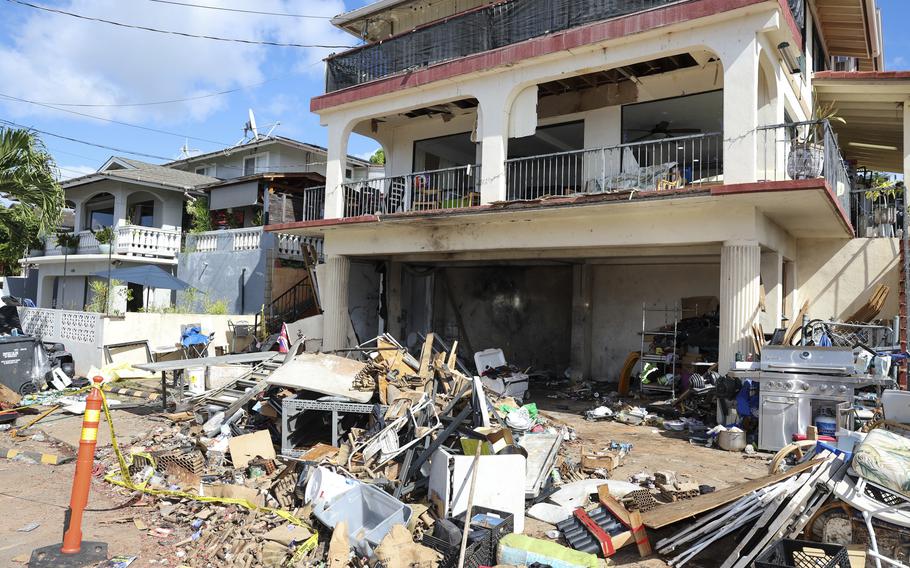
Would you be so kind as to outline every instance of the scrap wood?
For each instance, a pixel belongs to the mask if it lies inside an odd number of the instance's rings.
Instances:
[[[790,324],[785,332],[782,344],[787,346],[792,345],[792,341],[798,331],[802,329],[803,323],[803,318],[808,314],[809,308],[809,300],[806,300],[803,304],[798,313],[790,322]]]
[[[854,313],[844,321],[858,323],[868,323],[874,320],[882,310],[890,292],[890,287],[882,284],[877,287],[865,304]]]
[[[688,500],[662,505],[643,514],[643,520],[646,527],[653,529],[658,529],[663,527],[711,510],[736,500],[752,492],[800,473],[817,465],[824,460],[815,459],[798,465],[785,472],[769,475],[741,484],[722,489]]]
[[[424,382],[430,379],[431,365],[431,359],[433,355],[433,345],[435,337],[435,333],[431,332],[427,334],[421,353],[418,375]]]

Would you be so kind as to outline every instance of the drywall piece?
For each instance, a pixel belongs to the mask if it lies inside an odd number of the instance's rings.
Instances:
[[[343,397],[359,403],[368,403],[372,397],[372,391],[357,391],[352,388],[354,377],[365,368],[365,364],[333,355],[304,353],[297,356],[272,373],[270,377],[266,380],[267,384],[295,389],[303,389],[327,395]]]
[[[252,459],[259,457],[269,460],[276,459],[276,453],[268,430],[261,430],[254,433],[230,438],[228,444],[232,462],[235,468],[245,468]]]
[[[481,456],[478,461],[479,467],[473,505],[511,513],[514,517],[515,532],[519,533],[523,531],[525,512],[525,491],[526,461],[524,456],[518,454]],[[454,517],[466,511],[474,456],[454,455],[442,447],[433,454],[430,466],[429,497],[443,517]]]
[[[590,496],[598,492],[598,486],[607,485],[612,496],[618,499],[622,499],[628,493],[642,488],[634,483],[618,480],[587,479],[570,483],[562,486],[559,491],[550,496],[550,500],[559,505],[573,510],[577,507],[586,505]]]
[[[571,507],[558,505],[550,503],[538,503],[527,509],[527,515],[533,518],[550,524],[555,525],[569,518],[575,510]]]
[[[526,497],[533,498],[537,496],[549,476],[558,455],[558,451],[562,441],[562,434],[539,433],[541,434],[527,434],[521,438],[518,444],[528,452],[527,460],[526,483],[525,489]]]

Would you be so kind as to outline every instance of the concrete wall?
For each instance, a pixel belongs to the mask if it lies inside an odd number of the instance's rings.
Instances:
[[[884,284],[890,287],[890,293],[880,316],[889,319],[898,313],[899,277],[899,240],[884,238],[859,238],[849,240],[835,240],[801,239],[797,241],[797,273],[798,295],[796,310],[806,300],[810,301],[810,317],[823,319],[848,317],[867,301],[877,285]]]
[[[446,277],[474,351],[501,347],[508,362],[520,368],[530,367],[560,374],[569,366],[570,354],[572,273],[571,266],[518,266],[492,265],[485,267],[470,268],[452,267],[445,269],[446,275],[437,272],[434,306],[434,330],[445,337],[447,329],[458,330],[455,315],[444,289]],[[461,342],[459,349],[468,361],[473,361],[473,353],[468,353],[468,344]]]
[[[718,262],[649,265],[635,264],[619,264],[597,265],[593,266],[592,367],[592,377],[610,381],[617,381],[625,358],[631,351],[639,351],[642,314],[642,303],[654,306],[676,305],[683,297],[710,296],[720,297],[720,266]],[[648,327],[656,327],[665,323],[659,314],[648,314]]]
[[[222,251],[179,253],[178,258],[178,267],[177,276],[198,290],[204,292],[210,301],[227,300],[228,312],[234,314],[256,314],[266,300],[267,268],[267,249],[272,246],[273,236],[269,233],[263,233],[259,249],[239,251]],[[178,304],[183,301],[185,293],[179,292],[177,300]],[[197,301],[197,307],[201,307],[201,296]],[[241,302],[241,290],[243,298]]]
[[[9,295],[21,298],[27,298],[37,302],[38,270],[30,270],[23,276],[7,276],[0,279],[0,295],[4,296]]]
[[[201,324],[203,333],[215,332],[215,336],[210,345],[210,354],[214,355],[216,346],[228,346],[230,338],[228,327],[228,320],[238,321],[237,315],[177,314],[128,313],[120,317],[104,317],[104,344],[119,343],[147,339],[151,348],[162,347],[172,347],[180,342],[181,326],[188,324]]]

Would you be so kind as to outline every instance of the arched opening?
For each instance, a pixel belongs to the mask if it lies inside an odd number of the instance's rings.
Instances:
[[[76,225],[76,204],[70,200],[66,200],[63,208],[61,211],[60,223],[59,223],[61,231],[70,232],[75,231]]]
[[[83,204],[83,227],[86,229],[95,229],[103,227],[112,227],[115,225],[114,208],[115,197],[109,193],[99,193],[92,197]]]
[[[131,225],[149,227],[155,227],[159,226],[160,207],[158,199],[148,192],[136,192],[130,194],[127,199],[127,223]]]

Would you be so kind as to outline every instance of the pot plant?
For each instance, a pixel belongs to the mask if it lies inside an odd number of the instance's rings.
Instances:
[[[98,243],[99,251],[103,254],[109,254],[114,238],[114,231],[112,227],[106,226],[92,232]]]
[[[56,235],[56,246],[60,248],[64,255],[70,255],[76,253],[79,243],[79,237],[77,234],[66,232],[58,232]]]
[[[36,257],[44,255],[44,242],[42,238],[36,235],[29,240],[28,248],[29,246],[28,255],[30,257]]]
[[[833,102],[828,104],[817,104],[810,122],[805,125],[805,134],[800,137],[799,126],[791,142],[791,146],[787,160],[787,174],[792,179],[808,179],[821,177],[824,170],[825,150],[824,141],[826,129],[826,122],[839,122],[845,125],[846,121],[841,117],[837,116],[837,111]]]

